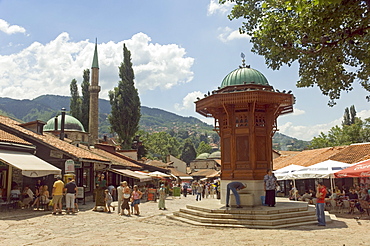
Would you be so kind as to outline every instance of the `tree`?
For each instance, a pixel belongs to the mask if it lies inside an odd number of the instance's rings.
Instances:
[[[89,118],[90,98],[90,94],[89,90],[90,82],[90,71],[89,69],[85,69],[83,72],[83,81],[81,85],[82,93],[81,117],[80,121],[84,127],[86,132],[90,131],[89,130]]]
[[[253,43],[252,52],[264,56],[268,67],[277,70],[286,63],[289,67],[293,62],[299,62],[299,74],[300,78],[297,82],[297,87],[310,87],[317,85],[324,95],[329,96],[329,106],[335,105],[335,100],[340,98],[341,91],[350,91],[355,80],[357,80],[365,90],[370,91],[370,58],[368,54],[368,46],[370,23],[370,2],[361,0],[315,0],[311,1],[295,0],[286,1],[268,0],[220,0],[220,4],[227,1],[236,2],[229,16],[230,20],[241,18],[245,20],[239,30],[251,36],[251,42]]]
[[[329,131],[327,135],[321,132],[319,136],[313,138],[309,147],[312,148],[321,148],[334,146],[347,145],[354,143],[359,143],[368,141],[368,137],[370,132],[367,123],[369,119],[363,121],[359,118],[356,117],[356,111],[354,105],[349,108],[345,108],[342,124],[342,127],[336,126],[332,127]]]
[[[76,79],[74,79],[71,81],[70,88],[71,95],[70,104],[70,114],[77,119],[81,120],[81,99],[79,95],[77,83]]]
[[[111,113],[108,117],[111,125],[111,130],[117,134],[121,143],[122,147],[127,149],[131,147],[131,142],[133,137],[137,131],[140,118],[140,101],[137,90],[134,85],[134,72],[132,68],[131,53],[124,43],[123,50],[123,61],[119,68],[119,74],[120,80],[117,87],[115,87],[113,91],[109,91],[109,96],[111,107]]]
[[[184,145],[182,149],[182,152],[180,158],[183,161],[187,163],[187,165],[189,165],[191,161],[195,159],[197,155],[196,151],[192,142],[189,138],[185,140]]]
[[[203,141],[202,140],[199,144],[198,148],[197,149],[197,155],[199,155],[203,153],[211,153],[212,151],[212,147],[208,144]]]
[[[149,134],[145,142],[145,145],[148,150],[149,157],[157,158],[165,162],[166,160],[167,155],[179,156],[179,148],[180,146],[177,140],[168,133],[164,132],[160,132],[158,133]]]

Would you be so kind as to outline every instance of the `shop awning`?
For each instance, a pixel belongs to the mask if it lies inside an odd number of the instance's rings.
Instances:
[[[61,170],[54,166],[30,153],[13,151],[7,150],[0,150],[0,161],[19,169],[22,170],[22,175],[29,177],[41,177],[46,176],[52,174],[57,175],[61,175]]]
[[[130,170],[124,169],[109,169],[109,171],[111,171],[120,175],[136,179],[140,180],[140,182],[142,182],[151,181],[152,179],[153,178],[147,175],[141,174],[140,174]]]

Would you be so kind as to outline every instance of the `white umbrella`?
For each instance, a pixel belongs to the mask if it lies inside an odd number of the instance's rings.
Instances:
[[[331,160],[327,160],[310,166],[309,167],[305,167],[297,171],[292,173],[291,176],[295,179],[306,179],[317,178],[328,179],[330,178],[332,192],[333,190],[333,183],[334,173],[351,166],[351,164],[349,164],[337,161]]]
[[[293,180],[293,185],[296,189],[295,179],[292,177],[292,173],[293,173],[305,167],[298,165],[292,164],[280,169],[279,169],[275,171],[274,170],[274,174],[278,181],[279,180]],[[297,200],[296,195],[296,191],[295,194],[294,192],[295,200]]]
[[[305,167],[301,166],[292,164],[290,165],[275,171],[274,170],[274,174],[278,181],[279,180],[288,180],[292,179],[291,175],[292,173],[301,169]]]

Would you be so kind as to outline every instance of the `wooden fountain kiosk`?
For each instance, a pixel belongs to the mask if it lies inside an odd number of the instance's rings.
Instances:
[[[247,188],[239,192],[242,206],[256,206],[261,205],[261,201],[260,197],[264,194],[263,178],[268,168],[272,169],[272,137],[277,130],[277,116],[293,112],[293,106],[295,99],[290,90],[288,93],[277,91],[270,85],[264,75],[258,71],[245,64],[244,55],[242,54],[243,62],[242,66],[229,73],[223,80],[219,89],[207,94],[201,99],[195,102],[196,106],[196,112],[206,117],[213,117],[215,120],[215,131],[219,134],[221,143],[221,203],[225,205],[226,186],[229,182],[236,181],[247,183]],[[235,205],[234,197],[231,196],[231,206]]]

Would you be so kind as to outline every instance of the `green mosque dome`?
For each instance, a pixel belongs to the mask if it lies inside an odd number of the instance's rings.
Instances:
[[[198,160],[201,160],[208,159],[208,158],[210,154],[208,153],[203,153],[199,155],[195,158]]]
[[[63,128],[67,131],[76,131],[85,132],[85,130],[83,126],[79,120],[74,117],[69,115],[65,115],[65,128]],[[46,125],[44,125],[43,131],[54,131],[55,129],[55,117],[49,120],[48,120]],[[61,130],[61,116],[60,114],[57,118],[58,122],[58,129],[56,130]]]
[[[208,156],[208,159],[221,159],[221,151],[216,151],[212,153]]]
[[[231,86],[247,84],[257,84],[262,85],[269,86],[268,82],[265,76],[260,72],[254,69],[250,68],[250,66],[241,66],[240,68],[236,69],[228,74],[223,80],[221,86],[221,88],[228,87],[226,86]]]

